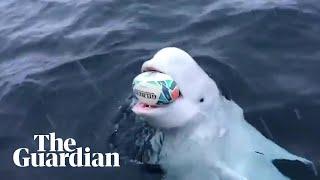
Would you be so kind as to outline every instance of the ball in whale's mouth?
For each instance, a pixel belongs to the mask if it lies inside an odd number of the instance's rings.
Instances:
[[[182,96],[178,87],[173,79],[168,75],[164,73],[156,68],[152,67],[143,67],[142,73],[135,78],[133,82],[133,89],[135,96],[138,100],[135,104],[132,109],[136,114],[148,113],[156,109],[163,108],[169,106],[172,102],[176,100]],[[153,88],[144,82],[155,84],[158,85],[157,88]],[[157,77],[153,81],[152,76]],[[142,74],[147,74],[145,78]]]

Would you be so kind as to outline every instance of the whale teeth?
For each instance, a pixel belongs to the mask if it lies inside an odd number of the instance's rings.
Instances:
[[[150,105],[143,103],[139,102],[138,104],[137,102],[137,106],[139,106],[141,108],[147,108],[152,109],[153,108],[157,108],[157,106]]]
[[[146,108],[155,108],[157,106],[147,105],[149,104],[144,104],[143,107]]]

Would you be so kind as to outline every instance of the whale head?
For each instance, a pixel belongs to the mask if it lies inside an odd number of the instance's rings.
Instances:
[[[175,128],[183,126],[189,122],[196,120],[201,121],[202,117],[209,113],[206,113],[216,107],[219,102],[220,94],[216,84],[204,71],[188,53],[178,48],[172,47],[168,47],[160,50],[153,56],[153,58],[145,62],[142,66],[141,70],[142,72],[149,71],[158,71],[170,75],[176,81],[177,85],[180,89],[181,95],[177,100],[170,104],[157,107],[148,107],[142,106],[137,103],[132,109],[133,112],[147,121],[151,126],[162,128]]]

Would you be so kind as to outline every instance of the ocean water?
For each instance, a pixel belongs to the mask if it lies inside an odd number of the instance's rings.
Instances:
[[[157,168],[147,167],[139,162],[148,157],[148,141],[155,131],[142,122],[138,121],[130,110],[130,103],[132,99],[131,84],[133,77],[139,73],[141,64],[160,49],[167,46],[176,46],[189,52],[211,77],[217,82],[220,89],[227,98],[232,99],[244,109],[246,119],[263,134],[291,152],[312,160],[319,166],[320,154],[319,132],[320,102],[320,3],[316,0],[219,0],[198,2],[177,0],[152,2],[148,1],[83,0],[79,1],[67,0],[8,0],[0,2],[0,165],[1,179],[161,179],[162,174]],[[61,138],[74,137],[79,146],[88,146],[94,151],[99,152],[120,151],[122,167],[117,169],[98,168],[72,169],[23,169],[15,167],[12,161],[12,153],[16,148],[26,146],[33,150],[37,146],[33,140],[33,134],[43,134],[54,132]]]

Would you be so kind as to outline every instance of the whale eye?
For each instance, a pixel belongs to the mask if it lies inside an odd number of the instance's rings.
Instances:
[[[203,101],[204,103],[204,98],[202,98],[198,101],[202,103]]]

